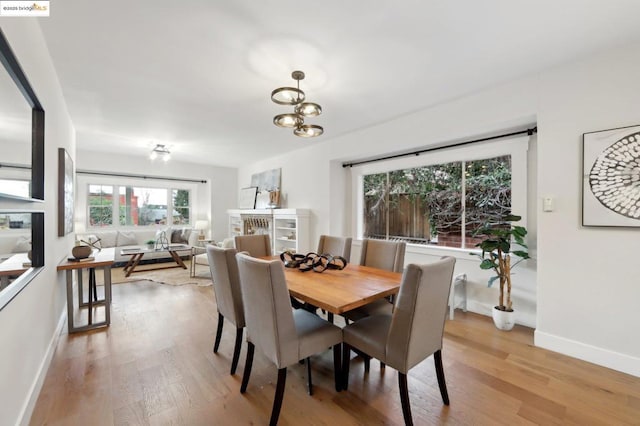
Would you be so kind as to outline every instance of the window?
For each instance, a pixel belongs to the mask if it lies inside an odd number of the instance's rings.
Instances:
[[[90,184],[88,200],[89,226],[114,226],[113,217],[117,218],[117,226],[149,226],[161,224],[178,224],[185,225],[190,224],[191,216],[191,190],[185,189],[139,187],[135,186],[105,185]],[[119,196],[112,196],[115,190]]]
[[[11,229],[31,229],[31,213],[2,213],[0,216],[0,230]]]
[[[190,221],[190,199],[188,190],[177,189],[173,189],[172,191],[173,211],[174,209],[173,218],[173,224],[188,224]]]
[[[471,161],[458,161],[363,175],[363,238],[370,238],[403,240],[409,243],[464,248],[472,247],[480,240],[472,234],[486,222],[496,220],[511,209],[511,158],[509,155]]]
[[[30,180],[12,179],[0,179],[0,193],[26,198],[30,197],[31,191],[31,184]]]
[[[147,188],[124,186],[119,186],[119,192],[121,201],[119,214],[120,220],[120,225],[124,225],[143,226],[159,224],[168,224],[169,222],[167,218],[168,204],[167,190],[159,188]]]
[[[89,225],[98,227],[105,226],[109,226],[113,224],[113,186],[107,185],[89,185],[88,203]]]

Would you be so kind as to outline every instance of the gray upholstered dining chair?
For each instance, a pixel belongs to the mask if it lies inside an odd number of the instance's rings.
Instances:
[[[259,235],[244,235],[235,237],[235,247],[239,253],[245,251],[254,257],[264,257],[272,255],[271,243],[269,235],[265,234]]]
[[[245,322],[241,291],[237,264],[235,256],[237,252],[234,248],[223,249],[209,244],[206,249],[207,251],[208,262],[212,278],[218,313],[218,323],[213,352],[217,354],[220,343],[225,318],[233,324],[236,328],[236,336],[233,356],[231,366],[230,375],[235,374],[240,353]]]
[[[413,425],[407,384],[407,374],[410,369],[433,353],[437,378],[443,403],[449,405],[441,353],[445,319],[447,312],[448,298],[456,259],[452,257],[445,257],[435,262],[425,265],[409,264],[405,270],[393,313],[372,315],[347,326],[343,330],[343,389],[348,389],[350,349],[354,348],[380,360],[398,371],[399,388],[405,425]]]
[[[330,254],[336,256],[341,256],[350,262],[350,258],[352,241],[352,237],[340,237],[324,235],[321,235],[319,240],[317,252],[319,254]]]
[[[324,351],[329,347],[333,347],[335,383],[336,390],[340,390],[341,374],[340,359],[342,332],[340,328],[323,320],[317,316],[302,309],[292,310],[283,265],[279,260],[268,261],[254,258],[239,252],[236,256],[238,264],[247,331],[248,348],[241,388],[241,393],[246,392],[251,371],[254,352],[256,346],[278,369],[278,376],[270,423],[277,424],[285,388],[287,367],[306,359],[309,393],[312,394],[310,356]]]
[[[385,240],[363,239],[361,249],[360,265],[397,272],[403,272],[406,245],[405,241],[389,241]],[[380,313],[391,313],[393,305],[386,299],[382,299],[356,309],[347,312],[343,315],[347,320],[356,321],[370,315]]]

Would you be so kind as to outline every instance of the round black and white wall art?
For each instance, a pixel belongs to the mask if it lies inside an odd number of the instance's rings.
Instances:
[[[583,193],[583,226],[640,226],[640,126],[631,127],[584,134],[583,143],[584,161],[583,168],[584,172]]]

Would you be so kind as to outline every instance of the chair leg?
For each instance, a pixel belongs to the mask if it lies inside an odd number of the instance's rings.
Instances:
[[[342,369],[341,368],[341,344],[337,344],[333,346],[334,374],[335,388],[337,392],[341,392],[341,386],[340,381],[342,376],[341,373]]]
[[[251,372],[254,352],[255,347],[253,343],[248,342],[247,347],[247,353],[244,370],[242,382],[240,390],[241,393],[245,393],[249,380]]]
[[[284,394],[285,387],[286,381],[286,367],[278,370],[278,377],[272,411],[270,422],[270,426],[274,426],[277,425]]]
[[[401,402],[404,420],[406,426],[413,426],[409,397],[408,391],[407,380],[407,375],[398,371],[399,392],[400,391]]]
[[[441,350],[439,350],[434,353],[434,360],[436,371],[437,378],[442,398],[444,405],[449,405],[450,404],[447,390],[445,377],[443,367]]]
[[[368,373],[370,370],[370,362],[371,358],[369,356],[365,356],[363,357],[364,361],[364,371]]]
[[[350,357],[351,349],[349,345],[345,343],[342,343],[342,389],[346,391],[348,389],[349,373]]]
[[[220,343],[222,335],[223,327],[224,323],[224,319],[223,315],[219,313],[218,316],[218,320],[217,329],[213,351],[213,352],[217,354]]]
[[[385,369],[386,365],[384,362],[380,361],[380,367],[381,369]]]
[[[233,356],[232,361],[230,374],[233,375],[235,374],[236,370],[241,349],[242,340],[243,334],[243,327],[238,327],[236,332],[236,336]]]
[[[334,314],[330,312],[328,313],[327,314],[327,318],[329,322],[333,324],[334,322]]]
[[[307,357],[306,360],[307,371],[308,387],[308,393],[310,396],[313,395],[313,389],[311,371],[311,364],[310,357]]]

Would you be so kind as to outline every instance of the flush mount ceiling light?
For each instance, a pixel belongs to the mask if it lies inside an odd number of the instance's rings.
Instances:
[[[299,87],[300,81],[306,77],[303,71],[293,71],[292,78],[297,81],[297,87],[283,87],[273,90],[271,96],[272,101],[277,104],[295,106],[293,113],[280,114],[275,116],[273,121],[276,126],[286,128],[293,128],[295,136],[306,137],[313,137],[320,136],[323,132],[322,126],[311,124],[304,124],[304,117],[316,117],[322,113],[322,109],[320,105],[312,102],[305,102],[305,93]]]
[[[162,144],[156,144],[156,145],[153,149],[150,154],[150,160],[154,160],[160,156],[165,162],[169,160],[170,158],[170,151]]]

